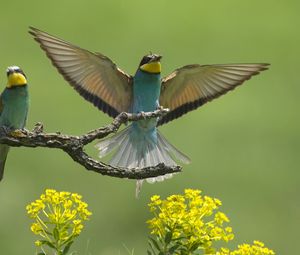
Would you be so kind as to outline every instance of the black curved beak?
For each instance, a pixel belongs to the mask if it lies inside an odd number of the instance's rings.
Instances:
[[[161,60],[162,56],[160,55],[158,55],[154,54],[150,62],[157,62]]]

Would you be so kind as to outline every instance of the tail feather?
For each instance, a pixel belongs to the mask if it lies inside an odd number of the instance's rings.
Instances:
[[[120,146],[119,153],[116,154],[115,157],[113,157],[109,163],[112,165],[118,166],[119,165],[121,166],[123,163],[124,159],[123,155],[125,154],[127,146],[129,145],[128,140],[123,139],[125,140]]]
[[[153,165],[153,159],[151,157],[151,151],[149,147],[149,145],[147,145],[146,149],[145,162],[145,166]]]
[[[156,139],[145,133],[137,135],[132,125],[131,125],[120,132],[111,137],[100,142],[96,146],[99,150],[99,156],[100,158],[115,150],[115,152],[109,163],[114,166],[129,168],[142,168],[156,165],[160,163],[163,163],[168,166],[176,166],[175,158],[186,164],[190,163],[190,159],[167,141],[157,129],[156,132]],[[172,177],[172,174],[165,174],[167,175],[150,178],[145,179],[151,183],[164,180]],[[142,186],[143,180],[137,180],[136,193],[138,194]]]
[[[174,157],[178,159],[182,162],[186,164],[189,164],[191,162],[190,158],[181,152],[174,146],[167,141],[160,133],[161,132],[158,132],[159,138],[158,137],[158,142],[161,143],[164,148],[170,152],[173,153]]]
[[[3,179],[4,171],[7,155],[9,150],[9,146],[5,145],[0,145],[0,182]]]
[[[132,163],[130,160],[130,156],[132,156],[132,145],[129,140],[128,142],[127,140],[127,144],[128,144],[125,149],[126,149],[121,159],[120,164],[121,165],[128,168],[133,168],[131,167]]]
[[[101,158],[105,156],[122,143],[122,142],[126,136],[128,131],[128,128],[127,128],[122,131],[107,139],[102,140],[102,141],[95,146],[98,150],[99,148],[99,157]]]

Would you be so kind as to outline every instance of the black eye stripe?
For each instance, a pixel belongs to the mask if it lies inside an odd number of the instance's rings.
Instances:
[[[26,79],[26,76],[22,70],[20,69],[15,69],[13,70],[11,69],[7,71],[7,76],[8,76],[13,73],[21,73]]]
[[[141,66],[149,62],[151,59],[149,56],[144,56],[142,60],[141,61],[139,66]]]
[[[156,59],[159,57],[160,57],[159,59],[162,57],[156,54],[151,54],[153,53],[149,54],[143,57],[141,61],[139,66],[141,66],[145,64],[150,62],[151,60]]]

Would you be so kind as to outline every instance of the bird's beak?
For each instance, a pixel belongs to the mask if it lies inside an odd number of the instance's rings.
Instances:
[[[161,60],[162,56],[160,55],[155,55],[151,60],[150,62],[159,62]]]

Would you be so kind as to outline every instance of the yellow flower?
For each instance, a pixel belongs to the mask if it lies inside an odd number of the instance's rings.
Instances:
[[[229,249],[225,248],[221,248],[221,250],[215,254],[218,255],[275,255],[274,251],[266,247],[265,247],[263,243],[258,241],[254,241],[253,244],[254,245],[246,244],[238,245],[238,249],[231,251]]]
[[[40,223],[33,223],[31,226],[31,231],[35,234],[41,234],[39,233],[43,231],[42,225],[41,227]]]
[[[166,237],[167,233],[172,232],[172,238],[176,240],[176,244],[183,246],[188,250],[200,248],[200,245],[208,251],[213,250],[212,245],[214,241],[221,240],[228,241],[233,239],[232,229],[227,227],[223,228],[223,224],[229,222],[229,220],[225,214],[217,211],[219,206],[221,205],[221,201],[207,196],[202,196],[200,190],[186,189],[183,195],[172,195],[163,200],[158,195],[152,196],[151,201],[149,204],[150,212],[154,212],[154,217],[147,222],[151,230],[151,234],[157,235],[163,241]],[[214,215],[212,220],[210,215]]]
[[[259,247],[264,247],[265,244],[262,242],[256,240],[252,243],[255,243],[253,244]]]
[[[36,242],[35,240],[35,245],[38,247],[42,246],[42,242],[38,240]]]
[[[223,213],[222,212],[218,212],[216,213],[214,218],[216,222],[218,225],[222,225],[224,221],[225,222],[229,222],[229,220],[227,216]]]
[[[83,225],[80,223],[83,221],[79,220],[75,220],[73,221],[74,227],[73,231],[74,235],[78,235],[80,234],[82,229],[83,229]]]
[[[88,204],[81,200],[83,198],[76,193],[72,193],[63,191],[60,192],[53,189],[47,189],[38,199],[26,206],[27,214],[35,220],[31,226],[31,231],[35,234],[40,236],[44,239],[36,242],[37,247],[45,244],[51,247],[55,247],[59,249],[71,242],[76,237],[80,234],[84,226],[82,221],[88,220],[90,215],[92,214],[88,209]]]
[[[245,244],[239,245],[237,250],[231,251],[226,248],[221,248],[220,251],[216,251],[215,242],[219,241],[223,241],[227,242],[233,240],[234,236],[231,226],[226,226],[230,219],[222,212],[218,209],[222,205],[221,200],[207,196],[202,196],[200,190],[186,189],[183,195],[172,195],[163,200],[158,195],[152,196],[151,201],[148,205],[153,214],[153,218],[147,221],[152,234],[155,237],[149,239],[151,249],[150,254],[156,254],[155,248],[158,254],[190,255],[195,254],[218,255],[275,255],[274,251],[267,249],[261,241],[254,241],[253,245]]]

